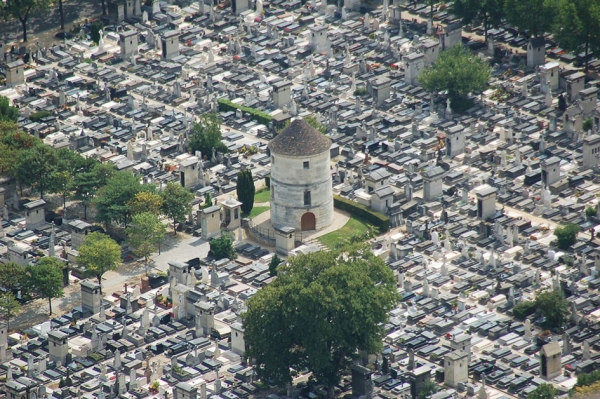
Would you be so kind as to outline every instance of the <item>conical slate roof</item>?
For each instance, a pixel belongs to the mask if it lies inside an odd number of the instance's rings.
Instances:
[[[268,144],[268,148],[275,154],[291,156],[310,156],[320,154],[329,150],[331,145],[331,140],[319,132],[302,119],[297,118]]]

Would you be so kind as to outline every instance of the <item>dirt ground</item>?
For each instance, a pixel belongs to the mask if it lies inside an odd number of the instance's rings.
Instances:
[[[30,17],[27,26],[28,38],[27,47],[33,47],[38,40],[43,48],[59,41],[53,36],[60,31],[60,19],[58,10],[58,6],[53,6],[50,10],[37,12]],[[102,12],[101,4],[99,0],[64,0],[63,6],[65,19],[65,29],[70,30],[74,22],[84,21],[87,18],[100,16]],[[20,23],[16,18],[0,23],[0,42],[10,45],[20,46],[23,45],[22,38],[22,28]]]

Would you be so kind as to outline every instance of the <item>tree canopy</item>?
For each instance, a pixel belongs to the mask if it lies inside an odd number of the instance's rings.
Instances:
[[[99,189],[103,187],[108,179],[107,174],[114,174],[116,169],[111,165],[99,163],[92,159],[87,158],[88,162],[83,163],[74,169],[75,171],[72,183],[74,187],[73,199],[80,200],[84,208],[84,218],[87,219],[87,209],[94,199]]]
[[[488,30],[492,27],[497,27],[501,24],[504,17],[504,0],[455,0],[451,8],[451,12],[458,17],[461,18],[463,24],[471,24],[477,21],[481,21],[484,31],[485,40],[487,41],[488,35]]]
[[[60,261],[55,258],[49,257],[44,257],[34,266],[30,266],[29,269],[31,286],[38,296],[42,298],[48,299],[50,311],[50,316],[52,313],[52,299],[61,297],[64,295],[63,286],[63,275],[62,270],[64,266]]]
[[[161,196],[153,192],[147,191],[143,191],[136,194],[133,199],[128,202],[128,206],[132,215],[143,213],[148,213],[156,215],[160,215],[162,210],[163,205],[163,201]]]
[[[25,296],[31,290],[27,283],[28,276],[26,267],[14,262],[7,262],[5,263],[0,263],[0,286],[4,288],[8,291],[16,294],[20,290],[22,290],[21,295]]]
[[[557,238],[556,244],[561,250],[566,250],[572,246],[576,241],[577,235],[580,231],[580,227],[576,224],[571,223],[561,227],[555,227],[554,234]]]
[[[351,364],[354,355],[359,349],[371,353],[379,353],[382,348],[383,325],[388,318],[387,314],[398,300],[395,280],[392,272],[382,259],[373,255],[367,247],[356,247],[345,251],[319,252],[292,257],[286,265],[279,266],[277,279],[262,289],[248,301],[248,311],[244,316],[245,338],[248,349],[247,357],[255,359],[257,371],[260,377],[270,379],[282,386],[292,381],[292,370],[309,369],[318,382],[327,385],[329,397],[333,397],[333,388],[340,380],[343,371]]]
[[[56,167],[58,160],[57,151],[52,147],[40,143],[28,149],[23,151],[19,154],[16,169],[16,176],[20,183],[31,186],[34,190],[40,193],[40,197],[43,198],[44,194],[47,189],[52,177],[52,173],[56,171]]]
[[[19,116],[19,112],[18,108],[10,105],[10,100],[6,97],[0,95],[0,121],[13,122],[17,122]]]
[[[93,232],[86,236],[83,243],[78,249],[79,255],[77,259],[77,264],[85,268],[85,277],[97,277],[98,284],[102,285],[102,275],[108,271],[116,269],[121,262],[121,250],[119,245],[107,235],[97,232]]]
[[[138,177],[129,172],[115,172],[112,176],[108,178],[106,185],[99,190],[94,201],[97,213],[96,217],[97,221],[103,223],[107,226],[114,221],[127,224],[131,215],[130,209],[127,205],[141,190],[152,190],[151,186],[142,186]],[[99,176],[98,181],[101,181]]]
[[[127,234],[127,242],[134,248],[134,252],[137,256],[144,257],[147,264],[150,256],[156,252],[166,233],[166,226],[161,222],[156,214],[148,212],[134,214],[132,218],[132,225],[126,230]]]
[[[223,153],[227,152],[227,148],[223,142],[222,144],[221,122],[216,113],[205,113],[200,116],[200,121],[194,124],[190,141],[190,149],[192,152],[201,151],[202,155],[210,159],[213,150]]]
[[[539,385],[536,389],[528,394],[527,399],[553,399],[558,395],[558,391],[552,384],[544,383]]]
[[[566,299],[562,290],[555,290],[553,291],[547,291],[539,292],[536,297],[535,302],[537,309],[545,319],[544,326],[549,329],[562,327],[566,321],[570,313],[569,303]]]
[[[582,0],[553,0],[554,8],[554,20],[551,27],[554,37],[562,48],[575,54],[579,53],[583,49],[585,56],[585,66],[586,72],[588,65],[588,57],[590,53],[598,54],[600,51],[600,4],[598,1]]]
[[[173,229],[176,234],[176,223],[178,222],[183,223],[191,210],[191,205],[190,203],[194,197],[194,194],[190,192],[187,188],[183,187],[177,183],[173,182],[168,182],[166,188],[161,193],[163,204],[163,213],[169,218],[173,219]]]
[[[504,9],[507,21],[512,25],[522,31],[527,31],[530,37],[539,37],[545,32],[549,31],[553,21],[554,14],[556,11],[553,0],[505,0]]]
[[[520,320],[524,320],[529,316],[537,312],[545,318],[544,327],[551,329],[562,327],[570,313],[569,304],[561,290],[555,290],[553,291],[537,291],[536,298],[532,301],[522,301],[513,308],[513,314],[516,319]]]
[[[0,318],[7,322],[7,329],[9,329],[10,324],[10,320],[14,317],[19,313],[21,309],[21,305],[12,293],[5,293],[0,295]]]
[[[27,21],[31,14],[37,11],[48,9],[53,0],[5,0],[0,8],[0,13],[5,19],[16,18],[22,23],[23,42],[27,42]]]
[[[486,61],[477,56],[472,54],[471,51],[461,46],[455,46],[443,52],[442,52],[436,62],[421,71],[418,79],[424,89],[431,92],[447,91],[453,109],[460,111],[470,107],[467,100],[468,93],[478,90],[484,90],[490,77],[491,69]]]

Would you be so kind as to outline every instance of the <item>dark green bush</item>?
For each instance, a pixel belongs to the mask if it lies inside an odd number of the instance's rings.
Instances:
[[[334,206],[339,209],[346,211],[364,220],[364,221],[377,227],[381,233],[388,231],[390,226],[389,217],[370,209],[363,205],[351,200],[344,198],[340,196],[334,195]]]
[[[37,122],[46,117],[50,116],[52,114],[48,111],[44,110],[33,113],[33,114],[30,115],[30,120],[34,122]]]
[[[513,315],[516,319],[521,320],[525,320],[529,316],[535,313],[537,309],[537,305],[535,301],[523,301],[516,305],[513,309]]]

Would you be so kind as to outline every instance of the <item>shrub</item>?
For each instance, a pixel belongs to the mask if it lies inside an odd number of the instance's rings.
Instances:
[[[96,21],[91,24],[90,29],[90,34],[91,40],[95,43],[99,43],[100,37],[100,30],[103,30],[104,26],[102,21]]]
[[[557,247],[563,250],[566,250],[576,242],[577,235],[580,231],[580,227],[576,224],[569,223],[563,227],[557,227],[554,232],[554,234],[557,238]]]
[[[521,320],[525,320],[525,318],[535,313],[537,306],[534,301],[523,301],[516,305],[513,309],[513,315],[516,319]]]
[[[50,116],[52,114],[48,111],[44,110],[33,113],[33,114],[30,115],[30,120],[34,122],[37,122],[46,117]]]
[[[243,113],[247,113],[251,115],[251,118],[262,124],[267,125],[272,121],[272,117],[267,113],[248,107],[236,104],[228,100],[223,98],[219,98],[218,101],[219,107],[219,111],[224,112],[231,111],[235,111],[239,108]]]
[[[597,212],[597,207],[590,207],[592,206],[585,208],[585,213],[586,217],[590,218],[595,216]]]
[[[96,352],[92,352],[88,354],[88,358],[89,358],[96,362],[100,362],[100,361],[104,360],[104,356],[101,354]]]
[[[233,261],[237,256],[233,247],[233,236],[229,233],[222,233],[221,237],[212,239],[209,243],[210,248],[208,256],[212,257],[216,260],[227,258]]]
[[[389,217],[370,209],[363,205],[351,200],[344,198],[340,196],[334,195],[334,206],[339,209],[346,211],[364,220],[364,221],[377,227],[381,233],[389,230]]]

